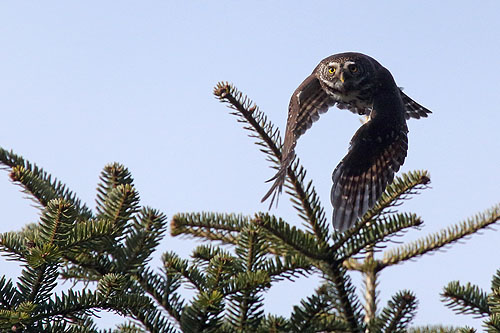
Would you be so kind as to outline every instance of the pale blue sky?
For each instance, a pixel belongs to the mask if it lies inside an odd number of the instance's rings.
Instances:
[[[428,169],[431,174],[433,187],[403,206],[401,210],[417,212],[426,221],[423,230],[409,232],[402,240],[416,239],[484,210],[499,202],[500,172],[499,138],[500,108],[497,102],[500,92],[500,48],[499,1],[438,1],[389,1],[379,2],[357,1],[256,1],[245,4],[236,2],[126,1],[50,1],[0,2],[0,145],[40,165],[76,191],[83,200],[93,206],[98,175],[106,163],[116,161],[125,164],[133,174],[143,204],[158,208],[169,216],[188,211],[212,211],[251,214],[268,208],[259,201],[270,185],[263,182],[274,174],[264,157],[224,106],[213,98],[212,87],[220,80],[230,81],[254,100],[276,125],[284,129],[290,95],[321,59],[337,52],[356,51],[371,55],[389,69],[408,95],[435,112],[427,119],[409,121],[409,153],[402,170]],[[500,267],[498,233],[488,231],[442,253],[388,269],[381,276],[382,307],[396,291],[407,288],[414,291],[421,303],[414,324],[437,323],[480,326],[480,321],[454,314],[438,299],[443,286],[453,280],[469,281],[489,290],[492,274]],[[333,108],[299,142],[297,151],[330,216],[329,196],[331,171],[346,153],[349,140],[360,124],[358,118],[349,112]],[[37,212],[2,172],[0,176],[1,232],[17,229],[37,218]],[[317,287],[317,279],[302,279],[294,286],[286,282],[272,288],[266,300],[268,312],[288,316],[291,307]],[[166,237],[159,251],[175,250],[186,258],[197,243]],[[295,225],[301,225],[286,197],[273,212]],[[15,277],[18,271],[15,265],[2,260],[5,274]]]

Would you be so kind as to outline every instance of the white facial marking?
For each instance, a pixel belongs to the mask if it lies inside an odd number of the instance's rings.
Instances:
[[[353,61],[346,61],[344,64],[344,68],[346,68],[350,65],[352,65],[356,63]]]
[[[324,83],[328,86],[332,88],[335,88],[335,84],[332,82],[328,80],[323,80]]]

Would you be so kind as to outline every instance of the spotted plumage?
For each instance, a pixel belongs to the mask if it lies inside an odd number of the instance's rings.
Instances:
[[[348,153],[335,169],[332,176],[333,184],[331,194],[331,200],[333,207],[333,226],[342,231],[350,227],[369,209],[373,206],[404,162],[408,148],[406,119],[427,117],[430,111],[414,101],[398,88],[390,72],[371,57],[358,53],[351,52],[333,55],[322,60],[310,75],[297,87],[290,100],[284,144],[282,148],[281,165],[277,173],[270,181],[275,181],[262,200],[263,201],[271,196],[271,206],[281,192],[288,168],[294,160],[297,139],[311,127],[313,122],[319,119],[320,115],[335,105],[340,109],[346,109],[356,114],[369,116],[370,120],[359,129],[352,139]]]

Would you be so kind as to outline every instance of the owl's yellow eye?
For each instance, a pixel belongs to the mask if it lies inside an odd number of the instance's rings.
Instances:
[[[334,67],[330,67],[328,70],[328,71],[330,74],[334,74],[336,72],[336,68]]]
[[[353,64],[352,64],[348,66],[349,71],[354,74],[355,72],[356,74],[359,70],[357,66]]]

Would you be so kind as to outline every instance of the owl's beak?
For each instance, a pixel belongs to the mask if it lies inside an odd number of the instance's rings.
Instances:
[[[344,73],[345,72],[341,71],[339,77],[340,80],[343,84],[345,80],[344,76]]]

